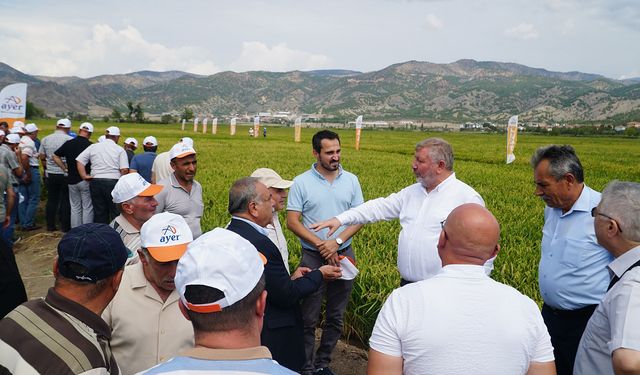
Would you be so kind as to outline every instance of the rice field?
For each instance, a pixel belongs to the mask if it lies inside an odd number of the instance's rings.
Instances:
[[[355,130],[338,130],[342,140],[342,166],[359,177],[365,200],[387,195],[415,182],[410,166],[415,143],[430,136],[442,137],[452,144],[455,156],[454,169],[458,178],[475,188],[502,225],[501,251],[496,261],[492,277],[514,287],[537,301],[541,301],[537,285],[537,277],[544,203],[533,195],[534,187],[529,157],[538,146],[549,144],[570,144],[576,149],[585,169],[585,182],[599,192],[612,179],[640,181],[640,140],[624,138],[595,138],[559,137],[519,134],[516,150],[516,162],[505,165],[506,135],[383,131],[363,131],[360,151],[355,151]],[[235,136],[230,136],[228,126],[219,126],[217,135],[193,133],[192,125],[183,133],[178,125],[119,124],[123,135],[121,141],[132,135],[140,141],[147,135],[155,135],[159,141],[159,152],[167,150],[183,136],[193,137],[198,155],[198,170],[196,178],[203,186],[205,211],[202,223],[203,231],[226,225],[230,217],[227,212],[228,189],[234,180],[249,175],[255,168],[266,167],[274,169],[288,180],[308,169],[314,160],[310,140],[317,129],[303,129],[301,143],[293,143],[293,128],[268,128],[268,137],[250,138],[248,134],[249,126],[239,126]],[[366,225],[354,238],[353,244],[361,273],[357,278],[345,321],[346,335],[366,344],[379,310],[387,295],[399,285],[399,275],[396,268],[397,238],[400,228],[397,220]],[[300,246],[294,235],[285,229],[293,268],[299,262]],[[37,122],[42,129],[40,139],[53,130],[53,121]],[[94,123],[96,128],[92,141],[111,124]],[[281,213],[281,223],[285,223],[285,213]],[[79,122],[74,122],[73,129],[77,129]]]

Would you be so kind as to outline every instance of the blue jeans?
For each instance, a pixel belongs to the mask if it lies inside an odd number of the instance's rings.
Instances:
[[[31,182],[27,184],[23,184],[19,185],[19,193],[23,196],[23,200],[19,204],[19,216],[22,228],[35,226],[35,217],[39,202],[41,193],[40,178],[39,169],[36,167],[31,167]]]

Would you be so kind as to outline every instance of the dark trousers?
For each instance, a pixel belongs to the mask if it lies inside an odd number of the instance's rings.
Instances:
[[[94,213],[94,222],[108,224],[118,216],[118,211],[111,195],[111,193],[118,180],[116,179],[110,179],[94,178],[90,180],[90,189],[91,197]]]
[[[556,310],[545,304],[542,306],[542,315],[550,335],[554,351],[556,369],[558,375],[572,375],[576,355],[580,340],[588,322],[597,305],[592,305],[576,310]]]
[[[63,232],[66,232],[70,230],[70,208],[68,186],[67,181],[67,177],[61,174],[55,174],[49,173],[47,179],[47,186],[48,194],[46,208],[46,221],[48,230],[55,230],[57,226],[56,219],[56,215],[59,214],[60,227]]]
[[[353,280],[337,280],[324,283],[318,290],[304,299],[301,305],[304,329],[305,363],[302,370],[302,374],[309,374],[317,369],[327,367],[331,360],[331,355],[342,333],[344,313],[347,306],[353,285]],[[303,248],[300,266],[310,267],[313,271],[326,263],[318,251],[311,250]],[[314,358],[315,340],[315,332],[318,322],[323,299],[326,295],[325,316],[320,343]],[[356,259],[353,250],[349,245],[342,254]]]
[[[19,305],[27,301],[27,294],[17,266],[14,254],[10,246],[4,240],[0,238],[0,319],[1,319]]]

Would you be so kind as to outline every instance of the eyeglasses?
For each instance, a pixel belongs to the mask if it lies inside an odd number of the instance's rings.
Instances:
[[[591,211],[591,216],[595,218],[598,215],[602,216],[608,219],[613,221],[617,226],[620,233],[622,233],[622,229],[620,225],[616,219],[612,218],[612,217],[602,213],[597,210],[597,207],[593,207]]]

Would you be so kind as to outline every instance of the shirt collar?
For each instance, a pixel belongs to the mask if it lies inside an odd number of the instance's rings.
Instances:
[[[636,246],[636,247],[626,252],[615,259],[607,266],[616,276],[620,278],[625,271],[635,263],[640,260],[640,246]]]
[[[312,162],[311,168],[312,174],[313,172],[316,176],[317,177],[323,180],[327,180],[326,179],[316,168],[317,164],[317,162],[313,163]],[[339,164],[338,171],[336,178],[340,177],[343,172],[343,168],[342,168],[341,164]]]
[[[171,294],[169,296],[166,301],[162,301],[158,293],[153,286],[146,278],[144,274],[143,266],[141,261],[126,267],[125,273],[126,271],[130,277],[131,283],[131,289],[137,289],[145,287],[145,296],[155,300],[166,305],[168,305],[179,299],[178,293],[176,289],[172,290]]]
[[[483,265],[461,264],[451,264],[443,267],[440,271],[438,275],[445,276],[471,278],[483,278],[487,277],[484,266]]]
[[[82,305],[63,296],[56,292],[54,288],[50,288],[44,301],[52,306],[71,315],[84,323],[92,329],[99,335],[103,336],[110,340],[111,337],[111,331],[109,327],[103,319]]]
[[[439,184],[432,190],[430,194],[434,192],[438,192],[443,189],[447,186],[452,183],[452,181],[456,180],[455,172],[452,172],[450,176],[449,176]],[[426,193],[426,189],[424,189],[425,191]]]
[[[209,360],[240,360],[263,359],[272,359],[271,353],[267,347],[263,346],[253,347],[238,349],[218,349],[202,347],[197,347],[186,350],[181,353],[182,355],[198,359]]]
[[[232,216],[233,219],[236,219],[244,222],[250,225],[255,229],[262,234],[266,236],[268,236],[268,232],[264,228],[253,222],[244,218],[236,216]]]
[[[591,189],[588,188],[586,184],[583,183],[582,191],[580,195],[569,211],[561,215],[563,217],[570,214],[574,211],[581,211],[590,212],[593,207],[591,204]],[[560,208],[556,208],[560,210]]]
[[[140,230],[137,229],[121,214],[115,218],[115,221],[124,229],[127,234],[139,234]]]

